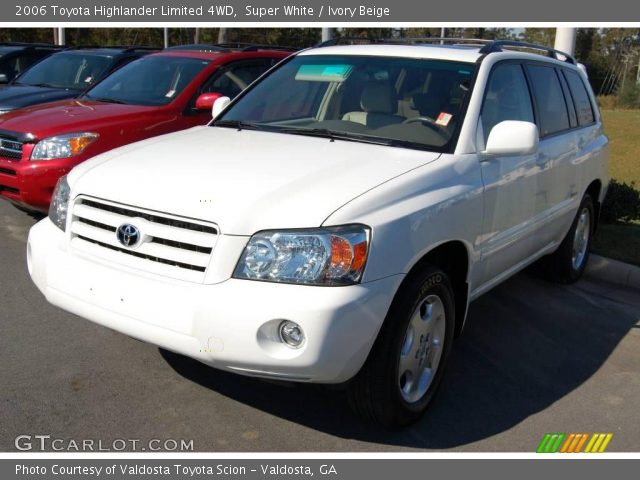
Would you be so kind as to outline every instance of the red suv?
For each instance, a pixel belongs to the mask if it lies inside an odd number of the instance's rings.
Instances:
[[[174,48],[146,56],[124,66],[88,90],[79,98],[25,108],[0,116],[0,195],[20,208],[33,211],[47,211],[56,181],[79,163],[98,154],[129,143],[206,123],[210,120],[213,101],[220,96],[234,97],[274,64],[289,55],[291,51],[256,47],[235,50],[213,46],[200,49],[189,46],[183,50]]]

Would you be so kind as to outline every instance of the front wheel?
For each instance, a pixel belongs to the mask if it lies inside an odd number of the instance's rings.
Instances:
[[[391,306],[380,333],[364,366],[352,382],[349,389],[349,398],[352,408],[365,419],[389,428],[404,426],[418,420],[430,403],[442,378],[454,336],[454,310],[453,291],[447,275],[438,268],[428,267],[407,281]]]

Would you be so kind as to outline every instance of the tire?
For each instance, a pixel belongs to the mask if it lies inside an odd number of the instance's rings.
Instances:
[[[428,266],[405,282],[394,300],[367,360],[349,386],[348,393],[349,402],[353,410],[367,421],[388,428],[396,428],[408,425],[418,420],[426,410],[434,396],[441,381],[453,342],[455,313],[453,289],[447,275],[440,269]],[[422,378],[424,382],[416,382],[416,378]]]
[[[546,273],[549,280],[562,284],[569,284],[577,282],[583,274],[589,259],[589,252],[594,229],[595,211],[593,201],[589,194],[585,194],[569,231],[556,251],[545,259]]]

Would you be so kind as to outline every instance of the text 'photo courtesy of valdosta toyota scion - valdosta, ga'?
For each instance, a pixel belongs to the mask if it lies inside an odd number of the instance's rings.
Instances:
[[[176,464],[169,466],[154,466],[143,464],[130,464],[122,463],[104,466],[98,465],[93,466],[79,465],[61,465],[55,464],[48,468],[44,466],[29,466],[16,463],[15,472],[17,476],[42,476],[46,475],[61,476],[89,476],[97,478],[108,477],[115,475],[140,476],[173,476],[194,477],[205,476],[244,476],[257,473],[267,476],[305,476],[310,477],[316,474],[320,476],[338,476],[338,470],[334,464],[320,464],[317,469],[307,465],[285,464],[260,464],[257,468],[228,464],[206,465],[199,466]]]
[[[329,18],[333,20],[340,19],[351,20],[356,18],[378,20],[391,16],[391,8],[372,5],[363,5],[351,7],[327,4],[316,7],[292,4],[284,4],[280,6],[267,7],[256,5],[247,5],[241,8],[233,5],[205,4],[198,6],[172,6],[168,5],[152,6],[99,5],[88,7],[70,7],[54,5],[42,6],[16,5],[15,16],[20,17],[36,17],[48,15],[69,19],[80,16],[109,19],[113,17],[126,17],[132,19],[140,19],[147,17],[197,18],[203,20],[215,18],[229,18],[250,20],[283,17],[290,17],[316,19]]]
[[[347,388],[351,405],[363,418],[390,428],[417,422],[430,404],[442,380],[454,339],[464,327],[468,303],[534,262],[556,283],[573,283],[582,276],[589,258],[589,247],[609,181],[607,175],[608,142],[586,73],[572,57],[544,46],[522,45],[512,41],[454,42],[447,45],[423,44],[320,45],[291,55],[232,100],[220,95],[212,102],[212,123],[118,147],[80,164],[58,181],[47,217],[30,230],[27,250],[28,270],[37,287],[52,304],[97,323],[233,373],[278,380],[338,384]]]

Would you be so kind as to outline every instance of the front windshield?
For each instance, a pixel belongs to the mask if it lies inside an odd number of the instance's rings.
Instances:
[[[148,56],[135,61],[123,67],[85,93],[85,98],[108,102],[148,106],[158,106],[168,104],[180,94],[187,86],[210,62],[206,60],[186,57],[160,56]]]
[[[212,125],[221,126],[241,125],[245,128],[258,128],[295,134],[321,135],[334,138],[435,150],[443,150],[452,138],[457,125],[461,123],[462,107],[469,92],[475,64],[435,60],[371,56],[300,55],[279,68],[243,96]]]
[[[40,86],[76,90],[84,90],[92,84],[104,74],[112,62],[112,57],[107,55],[99,55],[88,52],[62,52],[50,56],[35,65],[20,76],[16,83],[22,85]]]

